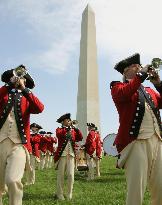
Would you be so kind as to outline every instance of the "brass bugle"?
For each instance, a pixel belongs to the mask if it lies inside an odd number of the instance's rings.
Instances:
[[[14,76],[18,78],[22,78],[27,74],[27,70],[24,65],[19,65],[21,66],[16,67],[13,71]]]
[[[153,57],[152,62],[151,64],[154,69],[159,69],[160,71],[160,67],[162,64],[162,60],[159,58],[154,58]]]
[[[73,127],[77,127],[79,123],[77,120],[72,120],[71,123],[72,128]]]
[[[72,123],[72,125],[77,125],[78,123],[78,121],[77,120],[73,120]]]
[[[158,73],[162,68],[161,69],[162,61],[160,58],[153,58],[151,64],[149,66],[148,71],[153,70],[151,71],[155,71],[155,73]],[[148,76],[147,80],[149,80],[154,78],[153,74],[152,74],[148,72]]]

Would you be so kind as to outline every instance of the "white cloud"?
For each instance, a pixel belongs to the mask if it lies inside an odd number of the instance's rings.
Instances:
[[[24,54],[24,58],[35,66],[46,70],[53,73],[66,71],[73,56],[80,43],[80,38],[81,16],[86,5],[89,1],[96,14],[97,42],[99,50],[98,54],[110,58],[110,63],[115,63],[119,59],[135,52],[141,52],[145,61],[155,56],[161,56],[162,44],[161,38],[162,34],[161,23],[162,16],[161,11],[162,4],[160,0],[131,0],[133,1],[125,0],[120,1],[118,0],[61,0],[41,0],[37,1],[29,0],[7,0],[9,1],[1,0],[0,11],[0,21],[7,21],[8,18],[12,18],[17,19],[19,23],[25,24],[26,32],[29,32],[39,43],[43,49],[35,49],[33,53],[28,54]],[[10,57],[12,59],[6,59],[6,61],[15,61]]]
[[[137,52],[141,52],[146,58],[162,55],[162,40],[161,42],[162,30],[160,25],[161,23],[162,15],[161,11],[162,3],[160,0],[150,1],[146,0],[136,0],[132,1],[126,0],[119,1],[117,0],[113,0],[109,1],[103,0],[100,1],[94,0],[92,4],[96,14],[97,36],[97,41],[101,52],[102,50],[102,55],[105,55],[109,54],[113,62],[115,62],[116,58],[120,58],[129,55],[129,53]]]
[[[67,0],[56,1],[58,0],[49,0],[47,1],[41,0],[38,2],[30,0],[16,0],[14,1],[10,0],[6,2],[4,1],[0,8],[1,14],[1,21],[4,21],[10,18],[15,18],[20,23],[25,24],[26,31],[36,38],[36,42],[37,40],[43,48],[38,50],[35,49],[33,53],[24,56],[24,62],[29,63],[26,61],[32,62],[33,66],[45,69],[50,72],[62,72],[67,70],[69,62],[76,49],[78,46],[80,38],[80,24],[82,11],[84,7],[84,1],[82,1],[82,6],[80,3],[73,0],[65,1]],[[11,58],[9,61],[12,62]]]

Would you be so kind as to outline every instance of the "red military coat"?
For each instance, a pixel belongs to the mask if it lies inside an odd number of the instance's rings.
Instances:
[[[32,154],[38,158],[40,158],[40,150],[39,146],[40,148],[40,143],[41,135],[37,133],[38,134],[31,134],[30,143],[31,141],[32,150]]]
[[[56,136],[58,139],[58,146],[56,152],[55,151],[54,161],[57,162],[61,156],[68,142],[68,140],[66,136],[68,131],[66,131],[68,130],[64,127],[60,128],[57,128],[56,131]],[[79,129],[75,129],[73,127],[70,131],[71,137],[71,144],[74,152],[75,154],[75,149],[76,147],[75,142],[78,142],[82,140],[83,138],[81,131]]]
[[[12,93],[10,88],[8,87],[10,86],[2,86],[0,89],[0,130],[6,120],[8,115],[14,105],[16,122],[22,143],[27,148],[29,152],[32,152],[32,150],[30,142],[30,114],[37,114],[42,112],[44,108],[44,106],[34,94],[27,88],[22,92],[20,93]]]
[[[40,140],[40,147],[39,147],[42,152],[45,153],[47,152],[47,150],[48,138],[46,136],[42,136]]]
[[[133,136],[130,136],[130,131],[132,123],[134,119],[135,114],[138,102],[138,94],[137,90],[141,85],[141,79],[139,76],[135,76],[132,80],[126,83],[118,82],[114,83],[111,88],[111,94],[119,115],[119,126],[118,133],[115,140],[114,145],[115,143],[118,151],[118,152],[122,151],[124,147],[125,147],[134,140],[137,138]],[[145,90],[149,93],[152,98],[153,101],[156,108],[161,109],[162,107],[162,89],[160,88],[159,90],[160,94],[154,91],[153,89],[146,87]]]
[[[96,138],[96,155],[99,159],[101,157],[102,149],[102,145],[101,138],[99,132],[96,132],[97,137]]]
[[[98,134],[95,130],[91,130],[88,134],[87,139],[86,137],[85,149],[86,153],[87,153],[91,156],[93,155],[96,150],[96,156],[99,157],[101,156],[101,144],[100,137],[99,132]]]
[[[47,150],[52,154],[54,154],[54,146],[53,145],[57,143],[57,138],[49,137],[46,138],[48,139],[47,146]]]

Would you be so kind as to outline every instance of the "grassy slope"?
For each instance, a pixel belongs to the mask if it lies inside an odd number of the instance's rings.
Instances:
[[[70,202],[68,201],[56,201],[53,197],[56,185],[56,170],[52,169],[41,171],[36,171],[36,181],[35,185],[29,186],[24,187],[24,194],[23,205],[55,205],[53,204],[68,205],[72,204],[79,205],[125,205],[126,186],[124,174],[124,171],[115,168],[115,163],[116,159],[112,157],[104,157],[101,163],[101,177],[90,182],[85,180],[85,176],[76,173],[75,177],[75,181],[73,193],[73,198]],[[147,191],[146,193],[143,205],[148,205],[150,197]],[[7,204],[8,199],[5,197],[4,201],[4,205],[8,205]]]

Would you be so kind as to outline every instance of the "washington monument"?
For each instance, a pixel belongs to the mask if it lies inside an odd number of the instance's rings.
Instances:
[[[96,36],[95,15],[92,9],[88,4],[82,15],[81,33],[80,48],[79,70],[78,85],[77,108],[77,114],[76,119],[77,119],[79,123],[79,127],[83,133],[84,141],[87,135],[87,127],[86,123],[94,123],[99,129],[100,130],[99,102],[98,79],[98,72],[97,55]]]

